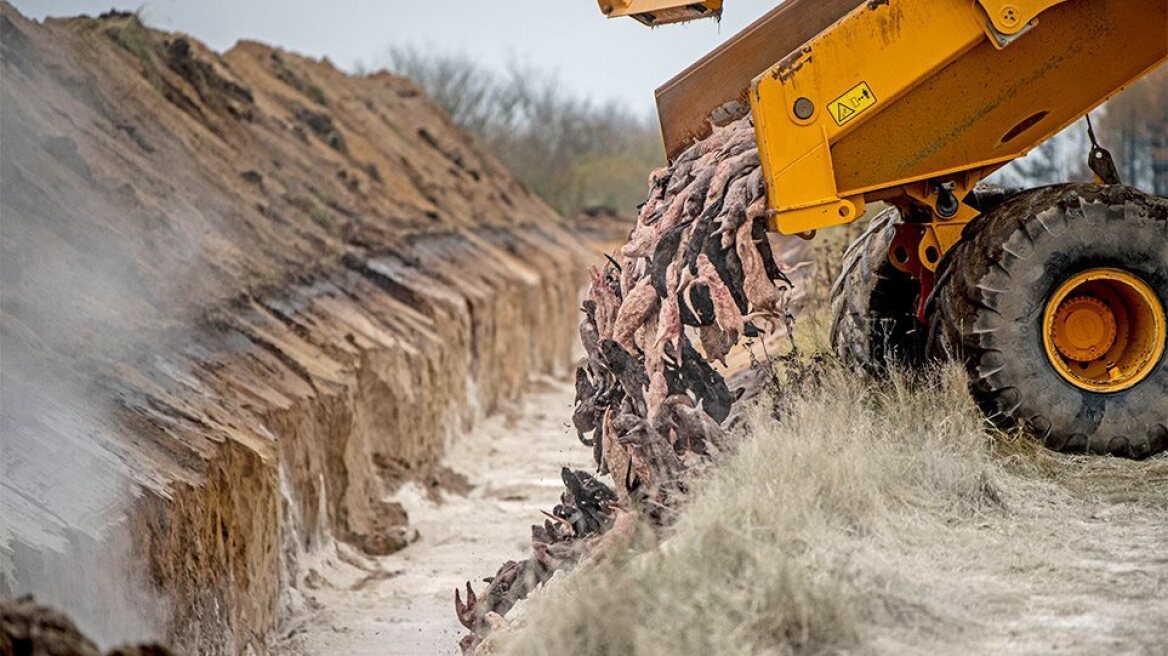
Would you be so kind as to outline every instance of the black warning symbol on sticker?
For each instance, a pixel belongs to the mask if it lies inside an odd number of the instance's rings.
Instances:
[[[837,125],[842,126],[852,120],[858,115],[877,104],[877,100],[866,82],[861,82],[833,101],[829,106],[829,112]]]

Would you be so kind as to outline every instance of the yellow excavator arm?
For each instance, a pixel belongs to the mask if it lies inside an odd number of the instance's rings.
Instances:
[[[1168,0],[1011,0],[929,0],[884,0],[865,3],[753,80],[750,95],[776,229],[792,234],[849,222],[863,213],[864,201],[907,196],[930,208],[945,222],[960,223],[976,214],[974,208],[936,209],[943,198],[962,197],[987,174],[1038,145],[1156,66],[1168,56]]]
[[[753,113],[769,195],[772,230],[797,234],[850,222],[863,214],[866,201],[883,200],[930,209],[935,219],[921,248],[926,267],[933,268],[977,210],[950,204],[992,171],[1032,149],[1168,58],[1168,0],[789,0],[659,89],[656,98],[669,157],[708,133],[711,112],[737,101]],[[721,3],[683,3],[676,0],[600,0],[608,15],[631,15],[651,24],[646,15],[686,20],[721,11]]]
[[[989,418],[1003,428],[1025,427],[1053,449],[1144,457],[1168,448],[1168,198],[1123,185],[1110,154],[1094,140],[1087,158],[1096,182],[1059,184],[1027,190],[974,189],[986,176],[1042,143],[1168,59],[1168,0],[787,0],[656,91],[666,153],[671,161],[718,125],[752,115],[768,210],[752,218],[774,231],[811,237],[817,230],[858,220],[870,201],[885,201],[896,209],[879,213],[847,251],[831,293],[831,340],[842,361],[875,372],[894,362],[913,364],[925,357],[956,357],[964,363],[973,396]],[[609,15],[631,15],[650,25],[715,15],[721,6],[664,0],[601,0]]]

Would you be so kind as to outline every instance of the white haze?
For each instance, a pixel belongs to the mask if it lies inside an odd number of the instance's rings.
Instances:
[[[0,557],[0,593],[34,595],[38,602],[66,611],[82,630],[103,647],[161,637],[166,620],[166,604],[150,591],[141,564],[131,565],[134,538],[125,525],[125,514],[136,493],[131,474],[114,446],[126,438],[109,434],[115,400],[98,379],[82,372],[63,373],[36,360],[16,361],[0,349]],[[73,295],[63,289],[60,298],[44,297],[42,308],[61,329],[85,333],[89,317],[70,312],[77,307]],[[105,280],[89,286],[90,290],[119,286],[117,281]],[[99,303],[116,299],[117,293],[90,298]],[[109,338],[131,334],[114,331]]]
[[[139,316],[143,290],[132,263],[151,254],[131,238],[110,234],[86,244],[86,238],[54,239],[59,234],[98,232],[79,227],[78,217],[46,216],[44,196],[64,184],[100,195],[109,191],[71,179],[65,169],[46,166],[38,135],[29,133],[17,103],[7,92],[0,94],[0,183],[3,294],[0,298],[0,582],[0,596],[33,594],[39,602],[66,611],[82,630],[102,646],[162,637],[167,619],[167,604],[151,591],[144,568],[132,556],[135,537],[129,534],[124,515],[137,493],[134,480],[144,474],[130,471],[120,445],[129,443],[112,414],[119,411],[117,394],[110,381],[116,379],[112,352],[122,359],[149,357],[149,352],[127,352],[128,344],[149,342],[133,317]],[[92,212],[113,211],[112,206],[90,203]],[[83,130],[70,130],[68,138],[84,141]],[[117,216],[95,217],[117,226]],[[178,271],[175,276],[196,275],[193,271]]]

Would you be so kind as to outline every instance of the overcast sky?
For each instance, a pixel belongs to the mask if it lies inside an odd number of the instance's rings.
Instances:
[[[23,13],[39,19],[47,15],[98,14],[113,7],[129,10],[140,9],[147,24],[191,34],[221,52],[242,38],[255,39],[314,56],[326,56],[342,68],[350,69],[359,62],[379,66],[391,45],[411,45],[466,53],[496,66],[517,57],[559,75],[566,86],[599,99],[621,98],[631,109],[648,111],[653,107],[652,92],[659,85],[775,5],[780,0],[728,0],[723,23],[708,21],[650,29],[630,19],[604,19],[593,0],[134,0],[10,0]]]

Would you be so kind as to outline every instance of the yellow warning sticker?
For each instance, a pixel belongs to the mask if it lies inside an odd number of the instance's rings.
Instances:
[[[843,126],[868,109],[876,105],[877,99],[866,82],[862,82],[830,103],[828,109],[837,125]]]

